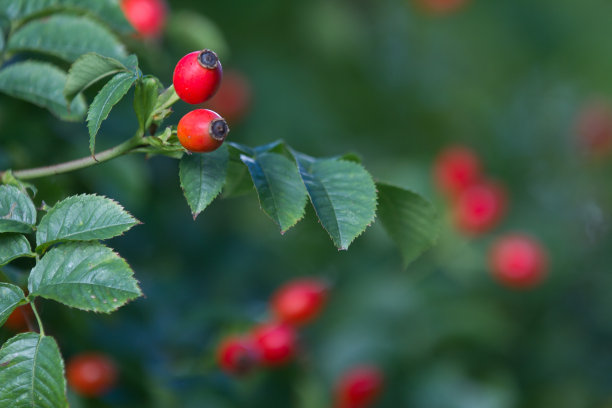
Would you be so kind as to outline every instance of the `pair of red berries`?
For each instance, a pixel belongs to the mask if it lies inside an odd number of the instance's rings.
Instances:
[[[113,388],[116,384],[118,375],[116,365],[110,358],[103,354],[94,352],[78,354],[69,360],[66,366],[66,376],[68,384],[75,392],[83,396],[90,397],[97,397],[105,394]]]
[[[273,321],[259,326],[246,336],[233,336],[226,339],[221,343],[218,352],[218,361],[223,370],[232,374],[244,374],[258,365],[267,366],[277,366],[287,363],[294,357],[297,350],[297,333],[296,328],[310,322],[319,315],[327,299],[327,286],[321,281],[314,279],[298,279],[290,282],[280,288],[273,296],[271,303],[271,307],[274,317]]]

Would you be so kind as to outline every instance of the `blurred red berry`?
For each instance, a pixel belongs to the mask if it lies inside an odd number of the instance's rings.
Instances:
[[[505,190],[499,185],[490,181],[484,181],[473,185],[465,189],[458,197],[453,206],[453,214],[456,227],[462,232],[469,235],[481,234],[489,231],[499,223],[505,213],[507,205],[507,200]]]
[[[272,308],[274,313],[279,320],[286,323],[294,325],[301,325],[306,323],[317,317],[325,303],[327,296],[327,286],[320,281],[313,279],[298,279],[290,282],[281,287],[275,294],[272,299]]]
[[[180,59],[175,67],[173,74],[173,83],[176,94],[184,101],[190,104],[200,104],[211,98],[218,91],[223,75],[222,66],[216,54],[210,50],[206,49],[204,50],[191,52]]]
[[[205,105],[216,112],[221,112],[228,122],[235,123],[241,121],[248,111],[250,107],[252,96],[252,92],[250,84],[248,80],[244,75],[237,71],[230,71],[223,74],[223,80],[218,91]]]
[[[436,159],[434,165],[434,177],[437,188],[446,195],[454,197],[466,188],[478,181],[481,175],[481,164],[479,159],[475,152],[468,148],[461,146],[453,146],[447,148],[440,153]]]
[[[295,356],[297,345],[297,336],[295,331],[290,326],[278,323],[269,323],[258,327],[253,332],[253,336],[262,364],[268,366],[281,365],[290,361]]]
[[[257,350],[253,340],[249,338],[229,337],[222,341],[218,349],[217,357],[220,367],[225,371],[231,374],[238,375],[245,374],[255,367],[257,365],[259,358]]]
[[[453,12],[457,10],[466,4],[469,0],[417,0],[420,6],[426,10],[433,13],[440,14],[448,13]]]
[[[205,109],[197,109],[188,113],[181,118],[177,127],[177,134],[179,141],[183,147],[192,152],[210,152],[215,150],[220,147],[229,131],[229,128],[225,120],[215,112]]]
[[[164,27],[166,20],[167,12],[166,3],[162,0],[122,0],[121,7],[127,19],[141,37],[146,38],[154,38],[160,36]]]
[[[12,331],[17,332],[24,332],[29,330],[28,321],[33,319],[33,312],[30,305],[26,304],[19,307],[14,310],[8,318],[3,326]]]
[[[75,392],[84,396],[92,397],[99,396],[104,394],[113,388],[117,380],[117,370],[113,361],[103,354],[95,353],[84,353],[74,357],[67,363],[66,370],[66,377],[69,385]]]
[[[336,408],[365,408],[371,406],[379,395],[382,389],[383,383],[383,375],[376,367],[370,366],[362,366],[350,370],[341,377],[336,387]]]
[[[546,252],[539,242],[533,238],[523,234],[511,234],[498,239],[491,248],[489,254],[489,263],[492,274],[502,283],[510,287],[517,288],[527,288],[532,287],[541,282],[547,272],[548,264],[548,257]]]
[[[603,101],[597,101],[591,103],[583,108],[578,117],[576,127],[576,131],[579,143],[586,153],[593,156],[607,156],[612,150],[612,107],[607,103]]]

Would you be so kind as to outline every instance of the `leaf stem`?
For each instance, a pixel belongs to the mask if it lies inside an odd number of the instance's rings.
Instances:
[[[40,333],[41,336],[45,336],[44,328],[42,322],[42,321],[37,310],[35,306],[34,300],[33,298],[30,302],[31,307],[35,316],[39,327]]]

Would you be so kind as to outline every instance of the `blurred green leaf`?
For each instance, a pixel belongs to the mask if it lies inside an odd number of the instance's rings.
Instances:
[[[12,34],[7,45],[7,51],[13,52],[32,51],[51,55],[72,62],[85,53],[91,52],[121,60],[128,57],[124,46],[108,29],[94,21],[82,16],[55,15],[50,17],[29,22]]]
[[[113,106],[123,98],[137,78],[132,72],[121,72],[113,77],[101,90],[94,99],[89,109],[87,119],[90,138],[90,150],[93,156],[95,149],[96,136],[102,123],[108,116]]]
[[[66,389],[64,377],[64,365],[57,344],[53,338],[35,333],[24,333],[9,339],[0,350],[0,406],[14,408],[67,408]]]
[[[30,61],[16,63],[0,70],[0,91],[11,96],[22,99],[41,107],[46,108],[61,119],[69,121],[81,121],[87,108],[83,96],[75,98],[68,107],[63,92],[66,81],[66,73],[53,65],[47,63]]]
[[[149,127],[152,120],[152,113],[154,112],[159,94],[160,81],[153,77],[146,77],[136,82],[134,98],[134,109],[139,123],[140,129],[144,134]]]
[[[228,160],[228,151],[226,146],[222,145],[220,148],[212,152],[203,154],[195,153],[188,155],[184,155],[180,162],[179,174],[181,186],[188,203],[191,209],[194,219],[216,198],[221,191],[225,182],[227,172]]]
[[[218,54],[220,58],[227,58],[229,54],[229,48],[222,32],[216,24],[207,18],[190,10],[174,11],[170,14],[166,30],[167,37],[180,51],[186,53],[194,50],[209,49],[214,51]]]
[[[85,241],[109,239],[122,234],[139,222],[125,210],[122,206],[109,198],[93,195],[79,195],[69,197],[59,202],[43,216],[38,226],[36,234],[37,250],[44,249],[52,244],[63,241]]]
[[[342,250],[347,249],[351,242],[367,228],[374,220],[376,208],[376,190],[371,175],[358,163],[333,159],[316,159],[297,152],[292,152],[298,165],[299,170],[312,204],[319,219],[337,247]]]
[[[32,270],[28,284],[30,296],[41,296],[82,310],[109,313],[142,294],[137,282],[133,276],[133,272],[126,262],[109,248],[99,243],[70,242],[53,248],[42,258]]]
[[[0,11],[0,54],[1,56],[3,52],[5,47],[8,34],[10,30],[11,24],[10,20]]]
[[[27,194],[13,186],[4,185],[0,187],[0,232],[9,232],[28,233],[32,232],[36,221],[36,209],[33,203]]]
[[[0,234],[0,266],[4,265],[19,257],[28,256],[32,256],[30,245],[26,237],[20,234],[10,233],[6,233]]]
[[[277,153],[261,153],[252,158],[245,155],[241,156],[242,161],[247,165],[259,197],[260,204],[265,213],[269,215],[280,228],[283,234],[303,217],[307,198],[307,193],[294,162]]]
[[[10,315],[15,309],[17,307],[25,302],[25,296],[21,288],[17,286],[11,284],[5,283],[0,283],[0,327],[4,324]],[[2,396],[0,393],[0,399]]]
[[[436,210],[433,205],[419,195],[406,189],[382,183],[377,183],[379,201],[378,216],[387,232],[399,247],[403,257],[404,265],[406,266],[424,252],[436,243],[440,228],[440,221]]]

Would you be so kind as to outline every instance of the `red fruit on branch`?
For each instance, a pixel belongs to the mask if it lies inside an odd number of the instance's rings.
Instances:
[[[281,287],[274,295],[272,299],[272,309],[276,317],[282,322],[293,325],[302,325],[312,320],[317,317],[325,303],[327,296],[327,286],[322,282],[315,279],[298,279],[290,282]]]
[[[366,408],[372,405],[381,392],[383,384],[383,376],[379,369],[373,366],[362,366],[354,368],[342,375],[336,386],[335,395],[336,393],[336,408]]]
[[[288,362],[294,357],[297,347],[297,334],[290,326],[278,323],[269,323],[258,327],[253,331],[252,335],[260,357],[262,364],[268,366],[275,366],[284,364]]]
[[[200,104],[211,98],[219,88],[223,75],[221,63],[215,53],[211,50],[205,49],[206,50],[191,52],[180,59],[175,68],[173,75],[173,83],[176,94],[184,101],[190,104]]]
[[[252,96],[251,86],[248,80],[244,75],[237,71],[229,71],[223,75],[223,81],[215,95],[204,105],[217,112],[222,112],[227,121],[231,123],[235,123],[241,121],[248,111],[250,107]]]
[[[434,177],[435,183],[438,189],[445,194],[451,197],[455,197],[462,191],[479,180],[481,176],[481,164],[479,159],[475,152],[468,148],[461,146],[452,146],[443,150],[437,157],[434,164]]]
[[[547,272],[548,266],[548,257],[546,252],[540,243],[530,236],[523,234],[511,234],[498,239],[491,248],[489,254],[489,261],[490,269],[494,277],[507,286],[515,288],[527,288],[532,287],[541,282]]]
[[[141,37],[146,38],[155,38],[160,36],[165,25],[167,14],[166,3],[162,0],[122,0],[121,7],[127,19]]]
[[[67,363],[66,370],[66,377],[69,385],[75,392],[84,396],[93,397],[103,395],[113,388],[117,380],[117,370],[113,361],[103,354],[97,353],[83,353],[74,357]]]
[[[197,109],[188,113],[180,119],[177,129],[177,135],[180,142],[187,150],[194,152],[208,152],[216,150],[223,142],[229,131],[229,128],[226,122],[220,115],[213,111],[205,109]]]
[[[457,198],[453,205],[453,215],[455,224],[458,229],[465,234],[472,235],[484,233],[490,230],[497,225],[505,213],[507,205],[507,200],[505,191],[499,184],[489,181],[485,181],[474,184],[462,191]]]
[[[225,371],[231,374],[238,375],[245,374],[252,370],[259,362],[259,355],[253,340],[249,338],[229,337],[222,341],[218,349],[217,356],[220,367]]]

